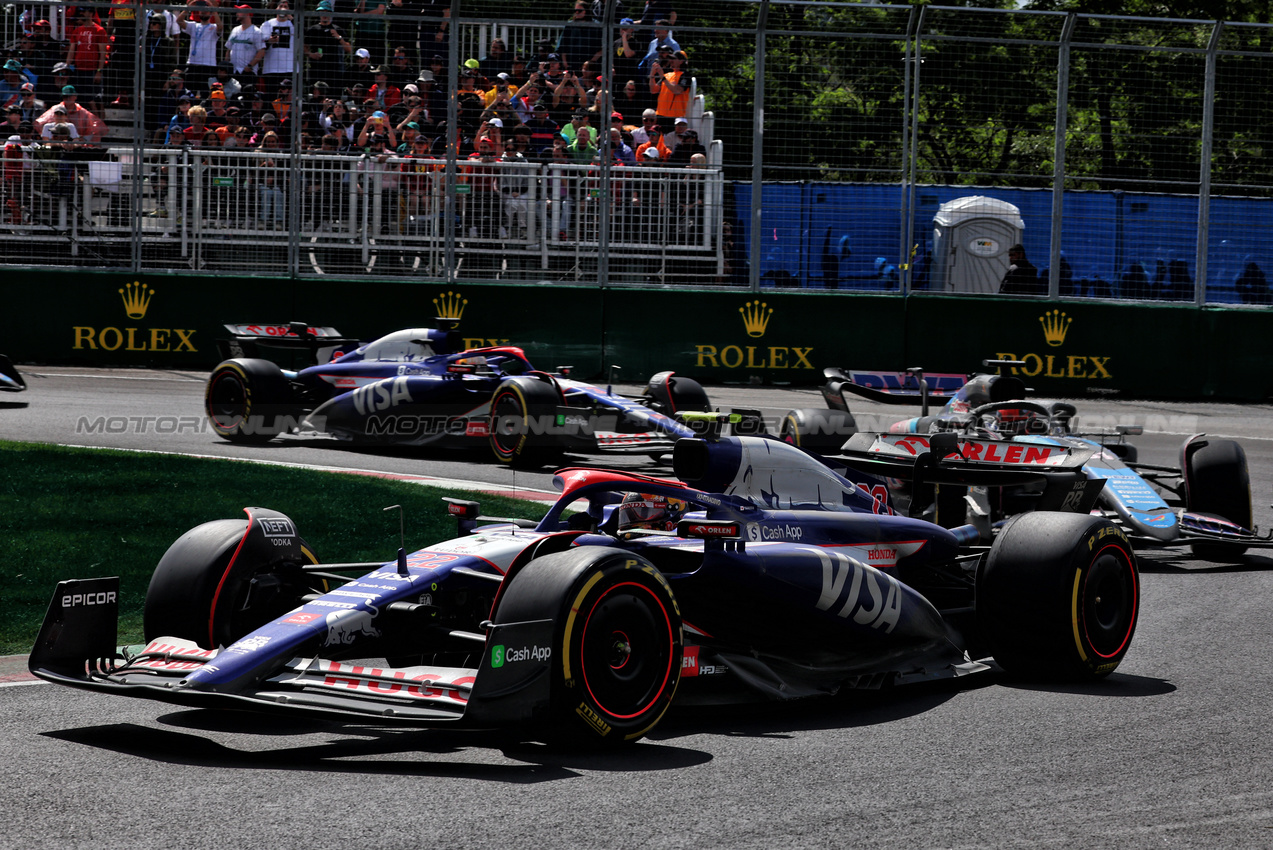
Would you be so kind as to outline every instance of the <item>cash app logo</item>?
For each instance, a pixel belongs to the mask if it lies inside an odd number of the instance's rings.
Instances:
[[[503,666],[505,658],[505,647],[502,645],[498,645],[493,647],[491,655],[491,666],[494,668],[498,668]]]

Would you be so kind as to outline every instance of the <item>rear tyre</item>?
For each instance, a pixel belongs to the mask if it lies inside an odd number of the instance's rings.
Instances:
[[[818,409],[796,409],[788,412],[780,424],[779,439],[803,449],[821,454],[836,454],[851,436],[857,432],[856,422],[851,412],[844,410]]]
[[[1252,515],[1249,474],[1245,452],[1236,441],[1204,439],[1185,444],[1183,466],[1186,509],[1191,512],[1215,515],[1248,529],[1252,528]],[[1239,544],[1219,543],[1193,543],[1190,548],[1196,556],[1210,560],[1232,560],[1242,555],[1248,547]]]
[[[222,362],[211,374],[205,391],[205,410],[214,431],[220,436],[232,442],[251,443],[264,443],[295,426],[300,409],[291,402],[291,387],[281,369],[269,360],[240,358]]]
[[[303,540],[295,536],[292,546],[264,549],[244,540],[249,524],[247,519],[210,521],[188,531],[170,546],[155,569],[145,598],[143,624],[145,640],[168,636],[191,640],[207,650],[228,645],[300,605],[301,596],[323,590],[322,581],[313,581],[301,570],[304,564],[317,563],[317,558]],[[274,512],[253,509],[256,516],[282,517]]]
[[[1081,680],[1105,677],[1119,665],[1130,644],[1139,613],[1139,579],[1135,556],[1124,534],[1108,520],[1083,514],[1034,513],[1017,516],[1000,533],[976,577],[976,621],[993,657],[1007,672],[1030,678],[1054,680]]]
[[[618,745],[639,740],[655,726],[673,699],[679,679],[683,643],[681,616],[670,587],[655,567],[642,557],[603,547],[582,547],[534,559],[514,575],[498,600],[493,620],[502,623],[552,618],[556,621],[548,738],[566,745]]]
[[[561,399],[555,387],[550,383],[532,376],[520,376],[503,381],[494,392],[490,406],[489,439],[492,452],[498,462],[518,467],[536,467],[554,462],[562,455],[562,445],[552,433],[555,424],[556,412]]]

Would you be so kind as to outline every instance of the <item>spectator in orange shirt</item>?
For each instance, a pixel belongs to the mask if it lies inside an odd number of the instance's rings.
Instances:
[[[58,123],[56,112],[60,105],[66,113],[65,121],[74,125],[80,142],[97,143],[106,132],[107,128],[104,122],[91,111],[77,103],[77,92],[74,86],[68,85],[62,89],[63,99],[36,119],[36,132],[41,133],[45,125],[51,123]]]
[[[688,69],[688,58],[684,51],[677,51],[672,54],[671,62],[671,70],[665,70],[661,62],[654,62],[651,67],[650,86],[651,93],[657,95],[656,111],[659,124],[665,134],[674,130],[674,119],[686,116],[689,104],[689,89],[690,75]]]
[[[643,165],[648,158],[647,151],[654,150],[660,160],[667,160],[670,156],[671,152],[665,145],[661,128],[656,124],[648,124],[644,129],[648,141],[639,145],[635,152],[636,162]]]

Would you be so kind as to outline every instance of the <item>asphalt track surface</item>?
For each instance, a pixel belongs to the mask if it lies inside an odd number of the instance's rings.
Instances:
[[[1117,672],[1097,684],[1049,688],[1017,682],[996,671],[952,684],[748,709],[674,710],[646,741],[619,754],[560,753],[491,736],[263,718],[247,714],[173,710],[169,706],[75,691],[25,680],[22,659],[0,659],[0,743],[8,769],[0,793],[0,848],[450,847],[759,847],[1264,848],[1273,846],[1273,764],[1269,717],[1273,685],[1273,558],[1254,553],[1235,565],[1200,562],[1181,550],[1141,556],[1143,604],[1134,644]],[[0,399],[0,438],[165,451],[299,463],[485,483],[493,489],[550,489],[548,472],[510,473],[476,454],[351,451],[326,440],[297,438],[254,449],[229,445],[204,432],[137,426],[115,433],[76,431],[81,417],[200,417],[201,373],[22,367],[30,392]],[[1269,406],[1081,401],[1091,421],[1139,423],[1153,431],[1135,439],[1144,462],[1173,465],[1183,437],[1196,431],[1238,438],[1248,450],[1256,523],[1273,525],[1273,420]],[[812,390],[708,388],[715,404],[760,407],[772,415],[794,406],[821,406]],[[861,404],[858,418],[897,419],[900,410]],[[612,464],[667,475],[647,458],[627,458]]]

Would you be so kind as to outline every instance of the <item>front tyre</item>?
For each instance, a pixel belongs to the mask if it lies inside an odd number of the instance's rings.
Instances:
[[[153,573],[144,603],[143,630],[146,641],[165,635],[190,640],[207,650],[228,645],[298,606],[306,594],[323,590],[321,581],[311,581],[302,567],[319,561],[285,515],[260,508],[248,508],[249,519],[230,519],[207,522],[188,531],[168,548]],[[261,523],[268,523],[268,535]]]
[[[515,574],[498,600],[494,620],[501,623],[550,618],[556,619],[553,680],[550,700],[549,737],[564,743],[616,745],[640,739],[656,725],[673,699],[679,679],[683,643],[681,615],[670,587],[655,567],[642,557],[603,547],[583,547],[536,558]]]
[[[225,440],[244,443],[265,443],[294,426],[298,409],[291,401],[291,387],[281,369],[273,362],[261,359],[239,358],[221,362],[211,374],[205,392],[205,410],[213,430]]]
[[[1186,443],[1182,450],[1182,465],[1186,508],[1189,512],[1216,515],[1249,530],[1252,526],[1252,515],[1249,472],[1245,453],[1240,444],[1231,440],[1196,439]],[[1247,547],[1229,543],[1195,543],[1190,546],[1194,554],[1205,559],[1222,561],[1236,559],[1246,551]]]
[[[490,446],[497,462],[518,467],[536,467],[555,461],[561,454],[561,446],[553,432],[556,426],[556,410],[562,400],[555,386],[551,383],[533,376],[520,376],[504,380],[495,390],[490,407],[489,434]]]
[[[980,631],[997,663],[1009,672],[1030,678],[1053,680],[1097,679],[1115,670],[1128,650],[1139,614],[1139,578],[1135,555],[1123,532],[1109,521],[1088,515],[1043,512],[1019,515],[1002,530],[976,576],[976,619]]]
[[[843,445],[857,430],[855,419],[849,410],[817,409],[798,409],[789,411],[783,419],[779,431],[779,439],[803,449],[821,454],[834,454],[839,452]]]
[[[712,408],[706,392],[698,382],[690,378],[677,375],[669,370],[654,374],[647,383],[643,395],[650,407],[668,416],[673,416],[682,412],[710,412]]]

